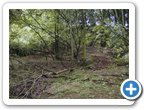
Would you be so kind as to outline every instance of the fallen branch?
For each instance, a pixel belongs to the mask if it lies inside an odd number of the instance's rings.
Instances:
[[[123,74],[101,74],[99,75],[95,74],[92,76],[121,76]]]
[[[57,75],[63,72],[68,71],[70,70],[68,69],[63,69],[65,70],[61,70],[57,72],[50,72],[43,75],[43,77],[49,78],[48,77],[51,75]]]
[[[63,72],[67,71],[71,72],[76,69],[74,68],[71,68],[67,69],[61,70],[57,72],[50,72],[43,75],[44,77],[48,78],[50,74],[51,75],[57,75]]]
[[[39,79],[43,76],[43,71],[42,69],[42,74],[39,76],[34,80],[32,85],[28,91],[26,91],[26,92],[22,98],[20,99],[23,99],[29,92],[34,86],[35,84],[38,80]]]
[[[56,74],[60,74],[60,73],[70,70],[68,69],[63,69],[65,70],[61,70],[57,72],[56,73]]]

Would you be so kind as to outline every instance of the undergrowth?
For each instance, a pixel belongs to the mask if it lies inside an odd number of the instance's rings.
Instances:
[[[107,57],[102,53],[97,54],[97,56],[92,53],[92,56],[88,56],[88,58],[85,63],[85,66],[81,65],[81,61],[78,60],[79,62],[77,66],[74,71],[67,71],[57,75],[51,75],[51,77],[43,77],[43,74],[47,74],[49,72],[46,70],[56,71],[54,72],[59,71],[65,69],[61,64],[60,61],[50,61],[47,65],[45,60],[43,59],[39,59],[35,60],[33,59],[29,59],[29,63],[25,62],[27,58],[25,57],[21,58],[17,58],[18,61],[14,60],[11,60],[10,64],[10,66],[12,62],[14,66],[14,68],[10,68],[9,86],[10,90],[9,92],[10,94],[9,98],[12,99],[45,99],[122,99],[123,97],[120,92],[120,87],[123,81],[129,77],[129,68],[125,64],[124,59],[125,61],[127,57],[122,58],[117,60],[111,59]]]

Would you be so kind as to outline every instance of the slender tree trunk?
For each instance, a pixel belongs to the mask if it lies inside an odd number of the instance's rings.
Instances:
[[[124,10],[122,8],[122,18],[123,26],[125,26],[125,22],[124,15]],[[125,36],[125,30],[124,28],[123,32],[124,38]]]
[[[123,27],[125,25],[125,21],[124,14],[124,10],[122,8],[122,17]]]
[[[117,22],[119,25],[118,14],[116,8],[115,11]]]
[[[82,8],[82,21],[83,33],[83,58],[85,61],[86,57],[86,41],[85,32],[85,28],[84,17],[84,13]]]
[[[58,59],[59,59],[59,53],[58,40],[59,40],[58,37],[58,31],[59,19],[59,15],[56,14],[56,18],[55,29],[55,58]],[[57,13],[57,12],[56,11],[56,13]]]
[[[69,13],[70,25],[70,30],[71,42],[71,58],[73,61],[73,54],[74,56],[73,52],[74,54],[73,47],[73,43],[72,30],[71,18],[71,14],[69,9]]]

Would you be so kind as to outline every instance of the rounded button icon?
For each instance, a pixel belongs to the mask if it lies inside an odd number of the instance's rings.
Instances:
[[[131,100],[135,99],[139,97],[141,93],[141,84],[136,80],[134,80],[128,79],[124,81],[121,86],[121,92],[123,96],[127,99]]]

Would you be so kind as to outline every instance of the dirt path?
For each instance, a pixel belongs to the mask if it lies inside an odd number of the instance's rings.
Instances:
[[[94,65],[92,69],[93,70],[101,70],[106,68],[110,65],[108,64],[112,64],[113,63],[112,58],[111,60],[109,55],[108,57],[108,53],[112,52],[111,51],[110,49],[105,49],[100,47],[98,48],[94,47],[90,47],[87,49],[87,53],[89,54],[89,57],[93,57],[93,65]]]
[[[16,98],[41,99],[53,99],[58,98],[62,99],[64,98],[69,99],[67,98],[78,99],[96,99],[103,98],[101,99],[116,98],[123,98],[123,97],[120,93],[120,86],[123,81],[129,77],[125,74],[129,71],[127,67],[123,66],[118,67],[110,57],[109,53],[112,51],[110,49],[98,48],[87,48],[87,56],[88,62],[89,62],[87,66],[80,66],[76,64],[74,65],[77,69],[71,72],[70,71],[66,71],[58,75],[49,75],[48,77],[44,77],[43,73],[44,74],[46,74],[47,70],[53,71],[57,72],[66,68],[60,63],[62,62],[58,61],[49,62],[49,64],[44,60],[36,60],[32,59],[31,62],[39,69],[35,71],[34,67],[27,66],[30,68],[28,68],[30,72],[23,72],[21,71],[25,68],[20,68],[20,71],[14,72],[16,71],[10,71],[10,75],[14,74],[14,76],[10,78],[10,98]],[[40,67],[47,69],[42,71]],[[69,62],[65,62],[66,65],[69,65]],[[25,79],[26,76],[30,78]]]

